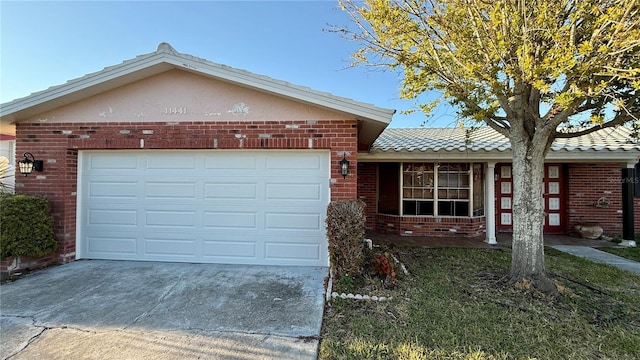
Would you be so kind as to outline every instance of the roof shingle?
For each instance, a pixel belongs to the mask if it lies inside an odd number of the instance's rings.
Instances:
[[[428,151],[435,152],[465,152],[472,151],[503,152],[511,149],[511,145],[508,139],[501,134],[489,127],[480,127],[471,132],[468,138],[465,129],[459,128],[407,128],[403,129],[393,128],[386,129],[373,144],[371,149],[371,153],[388,152],[424,152]],[[640,151],[640,142],[631,138],[631,129],[625,127],[603,129],[590,134],[574,138],[561,138],[554,141],[551,150],[555,152],[566,151]]]

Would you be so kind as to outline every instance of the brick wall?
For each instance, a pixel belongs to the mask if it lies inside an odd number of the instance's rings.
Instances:
[[[376,215],[376,230],[383,233],[392,233],[411,236],[440,236],[445,237],[456,236],[473,237],[485,235],[485,217],[476,217],[472,218],[466,217],[441,217],[411,216],[402,216],[382,214]]]
[[[567,231],[570,232],[577,223],[586,222],[597,222],[602,226],[606,233],[613,235],[622,235],[622,214],[621,173],[620,164],[567,164],[567,213],[565,218],[568,222]],[[485,233],[485,218],[453,218],[443,217],[439,219],[431,217],[419,217],[376,214],[376,168],[374,163],[361,163],[358,170],[359,181],[358,186],[358,197],[367,203],[367,227],[383,233],[392,233],[404,235],[412,235],[449,236],[453,235],[472,236],[479,236]],[[636,233],[640,233],[640,197],[634,197],[634,227]],[[605,198],[609,205],[604,207],[597,207],[593,205],[601,198]],[[496,225],[500,220],[496,210]],[[500,205],[497,201],[496,208]]]
[[[49,199],[53,214],[55,235],[59,243],[59,250],[54,262],[66,262],[75,259],[77,179],[78,151],[88,149],[291,149],[329,149],[331,154],[331,200],[354,199],[357,194],[357,124],[355,120],[303,120],[292,121],[145,122],[87,123],[19,123],[16,127],[16,151],[18,158],[25,152],[31,152],[37,160],[44,160],[44,171],[33,173],[26,177],[18,175],[16,181],[16,192],[45,196]],[[345,180],[339,173],[339,163],[344,153],[350,162],[350,173]],[[5,271],[9,261],[0,264]]]
[[[622,235],[622,199],[621,168],[619,164],[568,164],[568,190],[569,208],[568,213],[569,229],[582,222],[598,222],[606,233],[616,235]],[[640,233],[640,197],[634,197],[634,228],[636,233]],[[599,199],[601,199],[599,207],[597,204]]]
[[[365,212],[366,216],[366,229],[371,230],[376,228],[377,196],[377,164],[373,163],[358,163],[358,173],[357,196],[361,200],[366,204]]]

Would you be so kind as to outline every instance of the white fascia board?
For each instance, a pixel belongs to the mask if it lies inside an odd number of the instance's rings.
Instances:
[[[128,78],[127,75],[147,69],[151,69],[145,76],[151,75],[162,71],[153,71],[153,66],[163,63],[164,54],[153,53],[136,58],[114,66],[109,67],[97,72],[88,74],[80,78],[50,88],[4,104],[0,105],[0,118],[9,117],[21,111],[63,98],[75,94],[82,94],[70,101],[61,100],[62,104],[83,99],[96,94],[94,92],[80,93],[93,87],[98,87],[112,80],[123,79],[117,84],[120,86],[138,80],[138,78]],[[55,106],[61,106],[57,102]]]
[[[576,150],[574,151],[560,150],[558,151],[551,151],[547,154],[546,161],[569,162],[617,162],[638,159],[640,152],[632,150]]]
[[[461,151],[447,151],[443,152],[425,151],[389,151],[385,152],[378,152],[372,153],[358,152],[358,161],[367,162],[381,162],[404,161],[431,161],[444,162],[448,161],[455,162],[485,162],[489,161],[494,162],[499,162],[512,161],[511,151],[498,152],[476,151],[463,152]]]

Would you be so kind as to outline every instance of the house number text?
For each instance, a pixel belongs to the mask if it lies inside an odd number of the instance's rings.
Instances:
[[[182,115],[187,114],[187,108],[185,107],[165,107],[164,112],[165,115]]]

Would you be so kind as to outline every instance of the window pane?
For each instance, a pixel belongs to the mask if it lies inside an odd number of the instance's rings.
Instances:
[[[455,190],[441,190],[447,194],[440,199],[455,199]]]
[[[449,173],[449,187],[459,187],[461,186],[460,179],[459,175],[456,173]]]
[[[452,202],[448,201],[439,201],[438,204],[438,215],[443,216],[449,216],[453,215],[453,206]]]
[[[466,201],[438,201],[438,215],[443,216],[469,216],[469,203]]]
[[[470,182],[469,181],[469,175],[466,173],[462,173],[464,174],[460,174],[459,179],[460,177],[459,186],[462,187],[469,187]]]
[[[458,198],[461,199],[469,199],[469,190],[465,189],[463,189],[458,191]]]
[[[411,186],[413,185],[412,178],[412,174],[408,173],[404,173],[406,174],[403,174],[403,186]]]
[[[417,215],[416,208],[417,202],[412,200],[408,201],[404,200],[406,201],[403,201],[403,214],[406,215]]]
[[[434,215],[433,201],[420,201],[422,202],[418,202],[418,214],[421,215]]]
[[[433,198],[433,179],[434,175],[433,171],[434,165],[431,163],[405,163],[403,166],[402,183],[403,191],[402,189],[403,198],[408,199],[428,199]]]
[[[445,187],[445,188],[450,186],[449,178],[448,173],[440,171],[438,174],[438,187],[441,188]]]
[[[454,215],[457,216],[469,216],[469,206],[468,202],[464,201],[458,201],[454,202]]]
[[[433,193],[434,193],[432,189],[425,189],[423,192],[423,198],[426,199],[433,199]]]
[[[441,199],[446,199],[447,197],[447,190],[445,189],[442,189],[438,190],[438,198]]]
[[[425,192],[427,192],[427,193],[429,192],[421,189],[415,189],[414,192],[414,198],[419,199],[425,199]]]
[[[431,171],[431,173],[425,173],[425,182],[423,186],[432,188],[434,184],[434,175]]]

